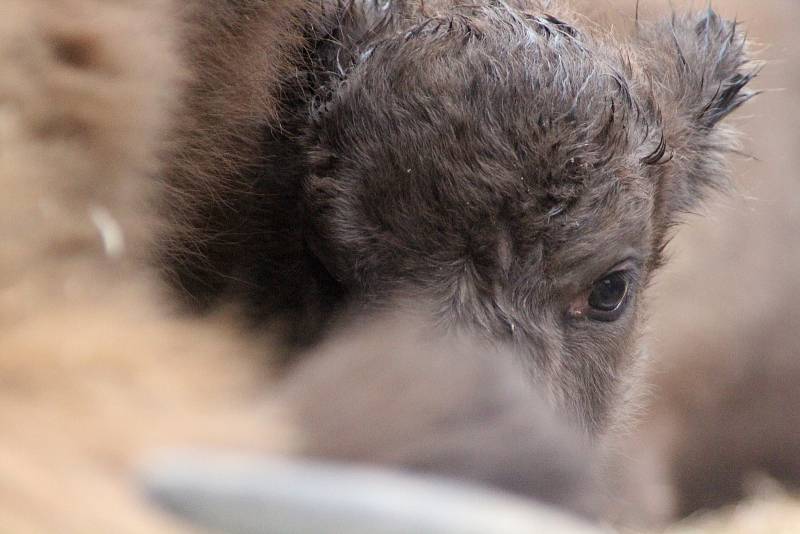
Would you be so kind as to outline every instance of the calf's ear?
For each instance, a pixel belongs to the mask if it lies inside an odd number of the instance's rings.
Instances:
[[[659,115],[663,132],[662,157],[643,159],[658,180],[657,224],[665,229],[674,223],[682,213],[693,210],[711,189],[725,189],[728,182],[725,156],[737,147],[736,133],[721,121],[756,94],[746,87],[759,70],[749,58],[747,40],[738,24],[724,19],[710,9],[699,14],[683,15],[673,14],[671,18],[649,26],[639,26],[635,40],[635,49],[640,58],[641,73],[651,91],[654,112]]]

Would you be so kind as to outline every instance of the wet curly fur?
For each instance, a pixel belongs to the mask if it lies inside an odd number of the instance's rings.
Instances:
[[[203,308],[224,297],[244,301],[256,320],[285,320],[296,343],[316,340],[337,313],[349,306],[368,311],[407,299],[416,300],[445,329],[464,329],[512,349],[549,394],[594,432],[608,427],[641,359],[636,348],[643,289],[658,264],[671,227],[711,189],[725,185],[724,157],[734,145],[732,133],[719,122],[751,97],[745,87],[754,75],[739,28],[710,11],[653,24],[640,23],[629,40],[612,39],[557,5],[491,3],[470,5],[353,2],[325,6],[321,15],[305,28],[306,43],[281,84],[278,119],[264,117],[255,137],[259,151],[214,179],[213,195],[191,195],[180,189],[170,209],[190,237],[167,239],[165,270],[190,299]],[[596,280],[625,260],[632,264],[632,302],[619,321],[603,322],[568,317],[564,310]],[[170,175],[170,185],[185,183],[193,168],[178,164]]]

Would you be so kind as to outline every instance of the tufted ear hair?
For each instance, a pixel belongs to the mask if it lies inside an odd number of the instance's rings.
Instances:
[[[637,32],[636,45],[646,83],[650,85],[655,113],[660,116],[663,133],[662,147],[642,163],[669,163],[664,165],[651,165],[659,180],[659,212],[661,226],[665,228],[674,223],[681,213],[693,210],[710,189],[724,189],[727,184],[726,154],[734,150],[737,144],[735,132],[720,122],[756,94],[745,87],[759,72],[748,56],[746,38],[735,21],[725,20],[709,8],[703,13],[681,16],[674,13],[670,19],[648,27],[640,27]]]

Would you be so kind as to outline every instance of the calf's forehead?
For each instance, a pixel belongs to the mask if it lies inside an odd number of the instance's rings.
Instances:
[[[646,265],[652,252],[652,216],[655,200],[655,183],[642,176],[621,176],[612,174],[603,177],[604,183],[586,191],[576,202],[572,208],[552,218],[550,225],[544,235],[547,274],[554,278],[561,278],[566,283],[575,278],[574,282],[591,280],[602,276],[622,262],[629,260],[640,266]]]

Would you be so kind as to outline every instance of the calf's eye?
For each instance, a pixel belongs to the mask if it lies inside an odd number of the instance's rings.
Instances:
[[[605,313],[614,312],[624,305],[628,290],[628,282],[623,272],[615,272],[596,282],[593,286],[588,298],[588,305],[592,310]]]
[[[627,271],[621,270],[611,273],[598,280],[585,292],[572,302],[569,309],[569,313],[572,317],[589,319],[608,322],[617,320],[624,311],[630,299],[630,294],[631,277]]]

